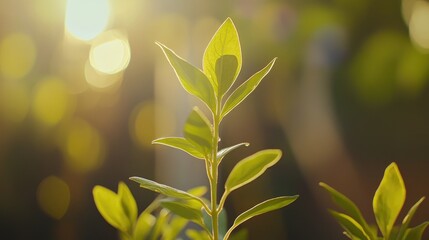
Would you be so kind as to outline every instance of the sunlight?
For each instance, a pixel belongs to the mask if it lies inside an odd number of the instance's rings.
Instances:
[[[423,1],[419,1],[414,4],[413,11],[410,20],[409,25],[410,35],[413,41],[420,47],[425,49],[429,49],[429,30],[427,24],[429,21],[429,3]]]
[[[98,35],[105,30],[109,21],[110,11],[110,5],[109,0],[93,0],[89,1],[83,0],[68,0],[67,4],[66,13],[66,18],[65,23],[67,31],[73,36],[79,39],[86,41],[92,40]]]

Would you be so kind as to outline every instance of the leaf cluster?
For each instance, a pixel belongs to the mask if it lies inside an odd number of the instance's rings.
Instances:
[[[350,239],[355,240],[420,240],[426,228],[429,224],[429,220],[415,227],[410,227],[410,222],[418,208],[423,201],[424,197],[420,198],[410,209],[399,225],[395,225],[398,217],[404,204],[406,196],[406,190],[403,179],[395,162],[391,163],[386,169],[383,177],[373,198],[373,210],[377,225],[374,227],[369,225],[362,215],[358,207],[348,198],[330,186],[324,183],[320,183],[320,186],[326,190],[330,195],[332,199],[344,212],[338,212],[330,209],[331,215],[336,219],[344,230],[345,235]],[[378,236],[380,230],[382,237]]]

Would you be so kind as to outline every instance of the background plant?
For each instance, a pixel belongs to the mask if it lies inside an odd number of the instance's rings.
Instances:
[[[281,150],[275,149],[262,150],[242,160],[233,168],[226,181],[223,193],[218,203],[218,172],[219,166],[225,156],[230,152],[242,146],[247,146],[249,143],[239,143],[235,145],[220,149],[219,144],[220,140],[219,131],[220,125],[225,116],[244,100],[258,85],[271,69],[275,61],[275,58],[265,67],[235,89],[231,89],[241,69],[242,63],[241,49],[238,34],[232,20],[228,18],[217,31],[206,48],[203,59],[203,71],[187,62],[161,43],[157,43],[161,48],[175,72],[181,84],[186,91],[200,99],[207,107],[211,115],[211,121],[198,107],[194,107],[187,120],[184,127],[184,137],[170,137],[157,139],[152,143],[164,145],[182,150],[196,158],[204,161],[207,175],[210,185],[210,201],[206,201],[202,198],[187,192],[140,177],[131,177],[130,179],[139,183],[141,187],[160,193],[171,198],[171,201],[165,201],[161,206],[199,225],[206,233],[209,240],[228,239],[233,230],[241,224],[251,218],[258,215],[284,207],[296,200],[298,196],[283,196],[270,199],[256,205],[238,216],[230,228],[224,232],[220,232],[219,220],[225,201],[230,193],[254,180],[279,161],[282,154]],[[204,221],[204,215],[209,215],[209,221]]]
[[[383,177],[378,188],[375,193],[373,200],[373,209],[378,228],[369,225],[364,218],[356,205],[348,198],[325,183],[320,183],[320,186],[327,190],[333,200],[345,213],[341,213],[330,209],[331,215],[336,219],[345,231],[345,235],[349,238],[355,240],[420,240],[426,228],[429,224],[429,220],[415,227],[409,227],[412,218],[420,205],[424,199],[423,197],[413,205],[399,225],[395,226],[395,223],[404,204],[406,196],[406,190],[403,179],[395,162],[391,163],[386,169]],[[380,230],[382,237],[378,237],[378,229]]]

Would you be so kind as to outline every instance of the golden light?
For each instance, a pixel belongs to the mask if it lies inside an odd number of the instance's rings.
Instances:
[[[123,35],[118,32],[114,31],[109,31],[99,36],[93,44],[90,51],[90,56],[89,58],[91,66],[98,71],[107,74],[114,74],[124,70],[128,66],[130,59],[130,47],[127,38]]]
[[[37,189],[37,197],[38,203],[41,209],[48,215],[55,219],[60,219],[64,216],[68,209],[70,201],[70,192],[68,184],[60,178],[53,176],[49,176],[42,181],[39,185]]]
[[[70,125],[65,136],[65,142],[64,149],[66,156],[66,162],[69,167],[73,170],[79,172],[85,173],[95,169],[101,165],[104,159],[105,149],[105,144],[102,138],[99,134],[97,130],[90,125],[86,121],[79,119],[75,119]]]
[[[88,41],[93,39],[102,32],[104,31],[107,26],[109,21],[110,11],[110,5],[109,0],[68,0],[66,8],[66,16],[65,23],[67,31],[73,36],[84,41]]]
[[[98,71],[93,68],[88,61],[85,66],[84,72],[85,76],[85,79],[88,84],[98,90],[108,90],[117,89],[120,85],[121,84],[123,75],[122,72],[115,74],[105,74]]]
[[[429,49],[429,30],[428,26],[429,20],[429,3],[424,1],[417,1],[414,5],[409,23],[409,27],[410,35],[412,39],[416,44],[418,46],[424,49]]]
[[[23,33],[13,33],[8,35],[1,41],[0,46],[0,72],[5,78],[12,79],[18,79],[23,77],[29,73],[33,66],[36,58],[36,48],[34,43],[31,37]]]
[[[33,103],[33,108],[35,117],[44,124],[53,126],[60,122],[64,117],[69,109],[71,101],[70,96],[64,83],[59,79],[55,77],[47,77],[37,84],[35,88],[35,93]]]
[[[20,81],[12,81],[14,82],[5,83],[0,86],[0,111],[1,109],[0,115],[11,122],[18,123],[23,121],[27,115],[29,109],[30,101],[29,96],[29,92],[25,84]]]

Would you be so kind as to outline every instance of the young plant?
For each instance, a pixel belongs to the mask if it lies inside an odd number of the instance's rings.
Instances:
[[[242,160],[233,168],[226,181],[223,194],[218,202],[218,171],[223,158],[232,151],[242,146],[248,146],[248,143],[241,143],[220,149],[219,144],[220,140],[219,133],[220,125],[225,116],[241,103],[258,85],[271,69],[275,61],[275,58],[265,67],[235,89],[231,89],[241,69],[242,63],[241,49],[238,34],[232,20],[228,18],[217,31],[206,48],[203,59],[203,71],[192,65],[180,57],[170,49],[162,44],[158,43],[176,74],[181,84],[186,91],[201,100],[208,108],[211,114],[211,120],[195,106],[184,125],[184,137],[170,137],[157,139],[152,143],[164,145],[179,149],[204,162],[210,186],[210,198],[209,202],[193,194],[140,177],[130,177],[142,187],[157,192],[169,197],[170,201],[164,202],[163,207],[178,215],[183,217],[199,225],[205,231],[203,239],[217,240],[222,239],[228,239],[233,230],[246,221],[255,216],[284,207],[296,200],[298,196],[283,196],[267,200],[258,204],[239,215],[229,229],[221,231],[219,225],[219,219],[226,200],[230,193],[256,179],[280,160],[282,152],[277,149],[269,149],[260,151]],[[204,221],[205,214],[209,217],[209,221]]]
[[[121,240],[153,240],[157,239],[170,240],[175,240],[185,227],[189,221],[186,219],[172,214],[166,209],[160,209],[163,202],[167,202],[170,200],[158,196],[137,218],[138,210],[136,202],[131,192],[125,183],[121,182],[118,185],[118,194],[102,186],[95,186],[93,189],[93,195],[96,206],[99,212],[108,223],[118,230]],[[200,197],[206,193],[207,187],[198,187],[188,191],[188,193]]]
[[[330,195],[332,199],[345,213],[341,213],[330,209],[331,215],[336,219],[345,231],[344,233],[349,239],[356,240],[420,240],[426,228],[429,224],[429,220],[415,227],[409,227],[411,220],[419,206],[425,198],[423,197],[413,205],[404,218],[399,226],[395,226],[396,221],[405,201],[406,195],[406,191],[404,183],[396,163],[391,163],[386,169],[382,180],[378,188],[375,193],[373,200],[373,209],[377,225],[381,233],[382,237],[378,237],[378,232],[377,227],[370,226],[363,217],[359,209],[352,201],[342,194],[331,187],[324,183],[320,183],[320,186],[324,188]]]

